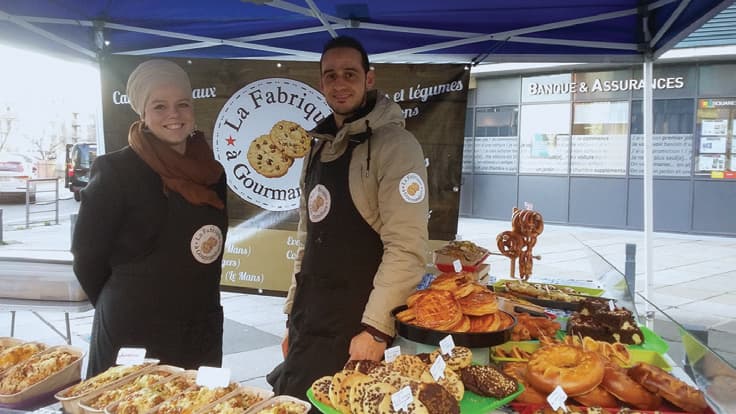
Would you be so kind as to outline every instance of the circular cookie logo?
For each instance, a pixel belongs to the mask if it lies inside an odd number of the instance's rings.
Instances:
[[[199,262],[205,264],[209,264],[215,261],[222,250],[223,244],[223,239],[221,229],[214,225],[207,225],[203,226],[195,232],[190,243],[190,246],[193,257]]]
[[[418,203],[424,200],[425,194],[425,185],[421,177],[415,173],[407,173],[401,180],[399,184],[399,191],[402,197],[406,202],[413,203]]]
[[[213,132],[213,150],[216,158],[224,167],[228,177],[228,186],[243,199],[266,210],[285,211],[298,208],[301,194],[299,180],[303,164],[309,153],[311,141],[308,131],[332,112],[320,92],[301,82],[282,78],[269,78],[250,83],[233,94],[220,111]]]
[[[307,204],[310,222],[311,221],[315,223],[322,221],[329,213],[331,205],[331,197],[327,188],[321,184],[317,184],[312,190],[309,195]]]

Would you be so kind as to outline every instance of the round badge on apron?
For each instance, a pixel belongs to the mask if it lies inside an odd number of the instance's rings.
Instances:
[[[205,225],[196,231],[193,236],[190,244],[193,257],[199,262],[205,264],[209,264],[215,261],[221,252],[223,245],[223,239],[221,229],[215,225]]]
[[[310,221],[316,223],[322,221],[329,213],[331,205],[331,196],[328,189],[323,184],[317,184],[310,193],[308,199],[308,212]]]
[[[409,203],[418,203],[424,200],[425,194],[425,185],[421,177],[415,173],[407,173],[401,180],[399,184],[399,192],[404,200]]]

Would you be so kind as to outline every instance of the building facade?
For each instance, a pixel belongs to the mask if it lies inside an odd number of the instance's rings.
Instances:
[[[537,73],[475,74],[475,86],[468,98],[462,177],[460,212],[462,216],[509,220],[513,207],[533,206],[549,223],[628,229],[643,229],[643,179],[644,162],[642,102],[643,93],[642,68],[637,65],[600,68],[579,67]],[[654,130],[653,141],[654,163],[654,231],[736,236],[736,143],[734,139],[734,120],[736,114],[736,65],[736,60],[690,63],[654,64]]]

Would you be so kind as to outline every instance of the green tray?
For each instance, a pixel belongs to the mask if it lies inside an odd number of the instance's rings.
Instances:
[[[540,343],[536,341],[510,341],[500,345],[491,347],[490,354],[491,359],[496,363],[513,362],[526,362],[526,359],[496,356],[494,351],[497,347],[506,350],[510,350],[515,347],[527,352],[533,353],[541,347]],[[628,346],[632,365],[638,362],[645,362],[659,367],[668,372],[673,368],[664,358],[660,353],[652,350],[638,349],[632,346]]]
[[[460,403],[460,410],[461,414],[484,414],[509,403],[524,391],[523,384],[518,384],[518,388],[516,392],[502,399],[480,396],[470,391],[466,390]],[[316,400],[311,387],[307,391],[307,396],[310,402],[321,412],[325,414],[342,414],[341,412]]]
[[[548,283],[544,283],[551,286],[560,287],[572,288],[584,295],[591,296],[600,297],[604,293],[604,289],[567,285],[554,284]],[[496,291],[505,291],[505,282],[514,281],[513,279],[501,279],[492,285],[495,292]],[[518,279],[514,280],[518,282]],[[534,283],[533,281],[528,283]]]
[[[653,351],[661,355],[667,353],[669,349],[669,344],[660,336],[645,326],[640,325],[639,327],[642,332],[644,339],[643,343],[638,345],[627,345],[630,350],[646,350]],[[559,330],[557,334],[557,338],[563,338],[567,332]]]

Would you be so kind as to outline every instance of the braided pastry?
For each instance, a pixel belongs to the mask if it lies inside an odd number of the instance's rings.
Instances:
[[[646,363],[640,362],[628,370],[628,376],[641,385],[649,391],[657,394],[685,411],[695,413],[701,413],[708,407],[702,392],[668,373],[656,366]]]
[[[595,352],[612,362],[622,367],[626,367],[631,365],[631,356],[626,345],[622,343],[608,343],[603,341],[599,341],[589,337],[582,337],[575,335],[566,335],[560,342],[579,347],[587,351]],[[544,338],[541,342],[548,344],[555,341]]]

